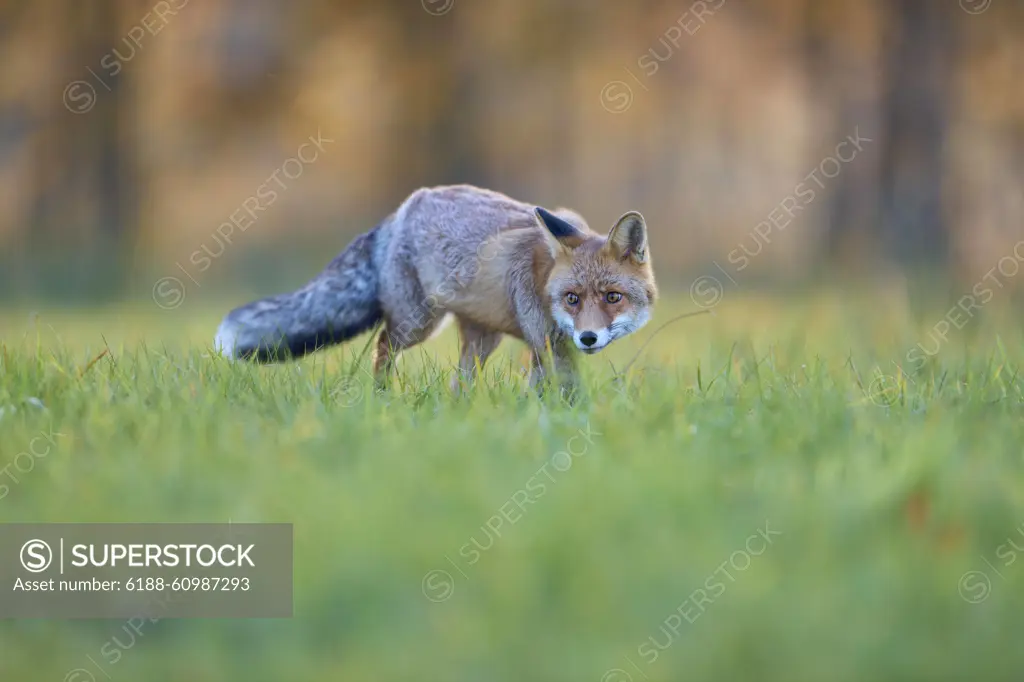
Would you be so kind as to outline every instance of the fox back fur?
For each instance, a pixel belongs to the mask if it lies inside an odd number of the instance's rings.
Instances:
[[[549,212],[495,192],[466,185],[419,189],[378,226],[357,238],[319,274],[297,291],[255,301],[229,312],[218,329],[214,346],[228,357],[270,362],[300,356],[349,339],[382,323],[374,358],[374,372],[385,380],[398,352],[426,340],[449,314],[456,318],[461,336],[460,372],[470,379],[507,334],[524,341],[533,352],[533,384],[545,374],[543,361],[549,350],[557,372],[572,382],[574,349],[592,354],[647,323],[657,294],[645,222],[638,212],[625,213],[605,237],[592,232],[580,215],[564,208]]]

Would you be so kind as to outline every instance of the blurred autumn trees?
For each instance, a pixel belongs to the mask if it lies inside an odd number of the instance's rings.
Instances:
[[[217,271],[226,276],[251,253],[278,245],[316,245],[315,261],[379,219],[418,186],[462,182],[485,185],[539,204],[576,207],[600,230],[629,208],[644,211],[665,278],[723,259],[740,245],[759,250],[751,271],[787,276],[811,273],[832,262],[860,270],[882,263],[947,266],[958,275],[986,270],[1024,235],[1024,4],[1010,0],[740,0],[595,2],[591,0],[162,0],[7,0],[0,3],[0,49],[6,73],[0,86],[0,287],[30,290],[57,267],[86,290],[108,277],[111,288],[188,258],[312,134],[332,140],[243,235],[238,233]],[[754,231],[843,140],[854,133],[871,140],[785,227]]]

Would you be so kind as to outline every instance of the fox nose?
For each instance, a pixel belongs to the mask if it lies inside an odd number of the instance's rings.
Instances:
[[[598,339],[597,334],[591,331],[586,331],[581,333],[580,338],[580,342],[584,345],[588,347],[592,346],[596,343]]]

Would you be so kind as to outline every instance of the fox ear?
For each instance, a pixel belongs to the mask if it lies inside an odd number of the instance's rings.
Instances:
[[[639,212],[631,211],[622,216],[609,233],[607,247],[618,260],[629,258],[640,264],[647,262],[649,257],[648,248],[647,226],[644,218]]]
[[[537,207],[534,212],[538,222],[546,237],[553,256],[561,252],[569,252],[583,241],[583,235],[579,229],[570,223],[543,208]]]

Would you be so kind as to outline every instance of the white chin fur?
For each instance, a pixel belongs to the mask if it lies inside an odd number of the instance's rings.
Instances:
[[[635,332],[644,326],[650,319],[650,312],[647,308],[639,310],[636,317],[627,314],[621,315],[615,319],[610,327],[614,332],[614,338],[620,338],[626,336]]]
[[[646,308],[641,309],[635,322],[632,331],[636,331],[644,326],[649,322],[651,315],[650,310]]]

